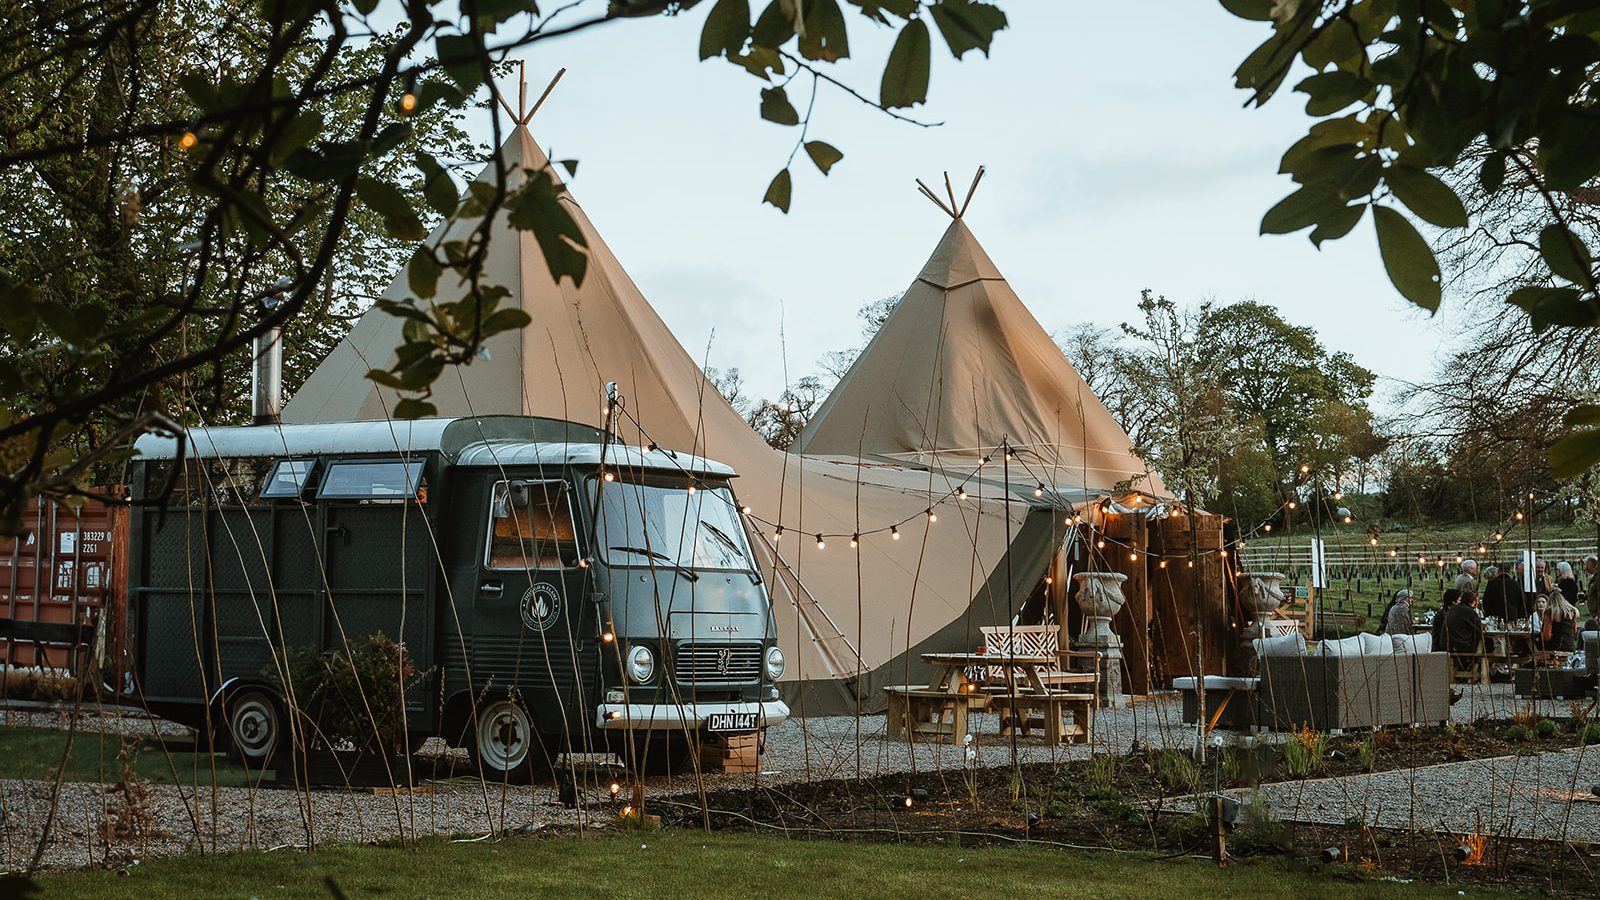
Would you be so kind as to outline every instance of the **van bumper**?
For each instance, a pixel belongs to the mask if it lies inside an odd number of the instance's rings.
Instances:
[[[713,714],[755,713],[759,728],[780,724],[790,716],[790,708],[781,700],[763,701],[665,704],[601,704],[597,710],[596,726],[602,729],[679,729],[683,728],[700,729]]]

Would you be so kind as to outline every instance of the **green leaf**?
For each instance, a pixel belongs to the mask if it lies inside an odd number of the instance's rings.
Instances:
[[[1496,151],[1487,155],[1484,160],[1479,175],[1479,183],[1485,193],[1493,193],[1499,190],[1505,179],[1507,158],[1505,153],[1501,151]]]
[[[1542,332],[1553,326],[1571,326],[1580,327],[1600,325],[1600,304],[1584,300],[1580,291],[1573,287],[1551,287],[1534,285],[1516,289],[1507,299],[1507,303],[1520,307],[1528,313],[1535,331]]]
[[[804,29],[798,44],[801,55],[807,59],[832,62],[849,57],[849,48],[846,22],[836,0],[808,0],[804,5]]]
[[[419,419],[433,416],[437,414],[437,409],[434,404],[417,398],[402,398],[395,405],[393,411],[393,417],[397,419]]]
[[[775,87],[761,90],[760,114],[763,119],[787,126],[799,125],[799,115],[787,97],[784,87]]]
[[[1274,0],[1220,0],[1222,6],[1229,12],[1238,17],[1254,21],[1271,21],[1274,7]]]
[[[482,336],[487,337],[505,331],[520,329],[525,327],[531,323],[531,318],[523,309],[517,308],[498,309],[481,321],[480,328]]]
[[[223,108],[225,102],[218,88],[211,79],[203,75],[191,73],[179,76],[178,84],[198,108],[207,113],[217,112]]]
[[[448,75],[464,91],[470,93],[483,83],[484,76],[482,60],[473,37],[468,34],[440,34],[435,38],[436,56]]]
[[[968,50],[979,49],[987,56],[995,33],[1007,27],[1007,17],[999,7],[976,0],[941,0],[928,9],[953,55],[959,60]]]
[[[751,30],[749,0],[718,0],[707,17],[702,30],[698,57],[703,60],[722,55],[733,57],[740,53]]]
[[[1552,475],[1559,479],[1571,479],[1579,477],[1600,463],[1600,429],[1586,429],[1569,435],[1552,446],[1549,452],[1549,459]]]
[[[419,152],[416,157],[416,164],[423,177],[423,192],[425,200],[433,210],[446,217],[454,215],[460,203],[460,193],[452,178],[430,153]]]
[[[784,61],[776,49],[752,44],[750,51],[742,55],[729,57],[729,62],[743,68],[752,75],[766,81],[771,81],[770,73],[784,74],[785,70]]]
[[[1350,232],[1361,219],[1367,207],[1365,203],[1345,207],[1336,213],[1324,216],[1321,221],[1309,236],[1312,243],[1320,249],[1322,243],[1329,240],[1336,240],[1343,237]]]
[[[587,272],[588,258],[586,238],[571,213],[561,201],[567,190],[549,170],[529,170],[527,181],[519,192],[507,201],[508,213],[507,221],[514,227],[533,234],[545,258],[551,277],[559,283],[563,277],[570,278],[576,286],[581,287]]]
[[[757,19],[752,31],[753,42],[757,47],[776,49],[788,41],[795,33],[792,4],[787,4],[782,0],[772,0]]]
[[[785,168],[776,175],[769,185],[763,198],[763,203],[769,203],[785,213],[789,212],[792,189],[792,181],[789,169]]]
[[[419,298],[430,298],[435,295],[439,278],[441,273],[441,268],[432,250],[424,246],[419,246],[413,255],[407,267],[408,284],[413,294]]]
[[[376,158],[384,156],[391,152],[412,135],[413,131],[412,125],[408,122],[395,122],[387,125],[373,138],[370,151],[370,156]]]
[[[31,298],[37,291],[13,285],[7,285],[5,298],[0,301],[0,327],[3,327],[17,346],[25,345],[33,335],[37,327],[38,319],[37,309]]]
[[[47,303],[36,306],[38,317],[46,328],[66,343],[75,347],[83,347],[91,336],[81,325],[79,319],[70,308],[55,303]]]
[[[1303,187],[1286,197],[1268,211],[1263,217],[1260,227],[1260,234],[1285,234],[1316,224],[1326,215],[1337,212],[1344,204],[1329,184],[1323,183]]]
[[[843,154],[830,144],[820,141],[809,141],[804,144],[805,150],[819,170],[825,175],[829,174],[831,167],[843,158]]]
[[[390,236],[405,240],[421,240],[425,235],[423,225],[402,193],[391,185],[370,176],[362,176],[356,180],[355,192],[359,199],[382,218],[386,229]]]
[[[1384,172],[1384,179],[1394,195],[1419,217],[1433,225],[1445,228],[1457,228],[1466,226],[1468,220],[1464,205],[1454,191],[1434,175],[1419,167],[1395,164]]]
[[[1373,213],[1380,253],[1391,281],[1403,296],[1412,303],[1431,312],[1437,312],[1441,297],[1440,270],[1431,248],[1404,215],[1388,207],[1374,205]]]
[[[520,13],[526,12],[534,16],[539,15],[537,4],[529,0],[476,0],[475,6],[471,8],[486,31],[493,32],[497,24],[505,21]]]
[[[1568,427],[1591,426],[1600,426],[1600,404],[1588,403],[1575,406],[1566,413],[1562,422]]]
[[[885,66],[880,86],[880,105],[885,109],[906,108],[925,102],[927,98],[931,60],[931,39],[926,23],[920,18],[907,22],[896,39]]]
[[[340,180],[355,174],[366,158],[366,147],[359,141],[324,141],[316,149],[306,148],[291,154],[283,167],[296,176],[311,181],[325,181]]]
[[[1298,83],[1295,90],[1308,95],[1306,110],[1308,115],[1319,117],[1334,114],[1365,96],[1372,88],[1371,84],[1354,73],[1339,70],[1309,76]]]
[[[324,120],[320,112],[312,110],[300,113],[286,123],[272,146],[269,158],[270,166],[279,167],[294,153],[303,148],[322,131]]]
[[[1587,286],[1592,276],[1593,261],[1589,251],[1582,239],[1559,223],[1554,223],[1547,226],[1541,231],[1539,240],[1540,252],[1553,273],[1565,279],[1580,285]]]

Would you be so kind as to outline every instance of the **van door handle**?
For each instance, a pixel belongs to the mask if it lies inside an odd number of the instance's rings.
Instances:
[[[504,589],[503,582],[486,582],[481,585],[480,592],[483,596],[490,597],[498,597],[503,595]]]

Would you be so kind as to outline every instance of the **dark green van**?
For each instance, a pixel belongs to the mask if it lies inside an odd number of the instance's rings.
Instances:
[[[404,730],[414,742],[436,735],[471,752],[490,777],[521,780],[565,753],[637,751],[660,766],[681,767],[698,736],[757,732],[788,717],[775,684],[784,671],[768,593],[754,561],[728,466],[688,454],[619,444],[587,426],[545,418],[495,416],[474,418],[192,429],[183,441],[146,435],[135,446],[128,594],[128,634],[139,697],[152,710],[222,740],[247,761],[266,766],[289,739],[289,705],[272,674],[286,648],[345,648],[377,632],[402,642],[420,677],[407,687]]]

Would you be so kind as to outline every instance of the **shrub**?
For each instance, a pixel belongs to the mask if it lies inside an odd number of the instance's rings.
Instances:
[[[1523,724],[1517,723],[1510,724],[1503,730],[1502,735],[1507,741],[1524,742],[1532,739],[1533,733],[1529,727]]]
[[[1358,761],[1364,770],[1370,772],[1374,770],[1378,753],[1378,741],[1376,733],[1368,736],[1358,745],[1357,752]]]
[[[1298,778],[1304,778],[1321,770],[1325,761],[1325,735],[1308,727],[1302,728],[1296,727],[1292,733],[1293,739],[1285,743],[1283,749],[1285,765],[1291,775]]]
[[[1239,782],[1242,772],[1242,763],[1240,751],[1235,746],[1227,746],[1221,750],[1219,763],[1221,776],[1224,781],[1231,784]]]
[[[1553,720],[1549,719],[1541,719],[1534,725],[1534,731],[1537,736],[1542,739],[1548,739],[1553,737],[1558,734],[1561,729],[1559,724]]]
[[[396,753],[406,750],[404,694],[416,674],[403,646],[378,633],[354,645],[348,653],[338,650],[319,652],[312,648],[291,649],[285,653],[284,668],[297,711],[312,724],[318,745],[335,750],[346,744],[357,750]],[[291,694],[276,668],[266,672],[287,699]]]
[[[1587,725],[1581,733],[1581,742],[1584,744],[1595,744],[1600,743],[1600,723]]]
[[[1091,787],[1097,790],[1108,790],[1114,787],[1116,781],[1121,773],[1123,760],[1120,756],[1109,754],[1098,754],[1091,757],[1088,770],[1088,781]]]
[[[1155,763],[1156,774],[1169,787],[1187,793],[1194,793],[1199,788],[1201,773],[1199,767],[1187,753],[1171,748],[1165,748],[1157,755]]]

